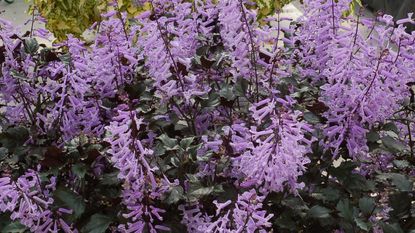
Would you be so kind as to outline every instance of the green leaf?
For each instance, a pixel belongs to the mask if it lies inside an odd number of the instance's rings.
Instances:
[[[207,55],[210,48],[209,46],[205,45],[204,46],[198,47],[196,50],[196,55],[200,56],[204,56]]]
[[[23,145],[29,138],[29,132],[26,128],[22,127],[16,127],[14,128],[10,128],[6,130],[6,132],[1,133],[0,136],[0,142],[2,146],[6,148],[11,152],[13,153],[18,147]]]
[[[74,174],[79,178],[82,179],[84,178],[87,171],[87,169],[85,165],[86,164],[80,163],[76,163],[78,164],[73,165],[71,169]]]
[[[170,162],[173,166],[177,168],[180,167],[180,160],[179,158],[175,156],[176,157],[171,157],[170,160]]]
[[[166,150],[161,142],[156,142],[156,144],[153,150],[154,152],[152,153],[156,156],[161,156],[165,154]]]
[[[100,178],[100,184],[105,185],[116,185],[120,183],[120,179],[119,181],[118,176],[119,172],[111,172],[113,173],[109,173],[103,174]]]
[[[395,123],[391,122],[386,124],[381,128],[386,131],[391,131],[397,133],[399,133],[399,130]]]
[[[173,187],[172,187],[169,194],[165,200],[166,203],[170,205],[173,204],[175,204],[184,198],[183,194],[184,192],[183,188],[180,186],[175,186]]]
[[[371,132],[367,133],[366,137],[369,143],[370,142],[374,143],[376,142],[380,139],[380,135],[375,131],[369,131]]]
[[[93,214],[87,224],[82,228],[82,232],[89,233],[105,233],[111,223],[113,222],[113,219],[111,217],[101,214]]]
[[[187,122],[183,120],[181,120],[177,121],[174,125],[174,129],[179,131],[184,129],[188,128],[188,124]]]
[[[386,136],[381,139],[383,144],[386,148],[389,151],[394,153],[401,152],[405,149],[405,145],[395,139],[390,136]]]
[[[195,198],[199,199],[204,196],[210,195],[214,190],[214,186],[210,186],[212,187],[203,187],[195,190],[190,193],[190,196],[197,197]]]
[[[134,84],[126,85],[125,89],[128,94],[131,100],[132,99],[139,99],[141,96],[146,90],[146,86],[144,82],[139,82]]]
[[[285,211],[283,215],[282,213],[276,220],[275,223],[279,228],[284,228],[292,231],[296,230],[296,222],[292,219],[292,215],[294,215],[290,212]]]
[[[209,94],[208,98],[201,101],[201,106],[205,108],[212,108],[220,105],[220,95],[217,93],[213,92]]]
[[[356,168],[356,164],[353,162],[349,161],[345,161],[340,164],[340,166],[336,167],[330,167],[329,171],[331,175],[332,175],[341,180],[343,180],[350,175],[355,168]]]
[[[413,185],[413,183],[407,179],[407,177],[401,174],[392,174],[391,177],[392,182],[399,190],[404,191],[412,191]]]
[[[9,128],[7,131],[7,135],[8,134],[15,140],[16,140],[21,144],[22,144],[27,140],[29,139],[29,132],[26,128],[22,127],[17,127],[13,128]]]
[[[392,209],[394,209],[388,214],[393,218],[401,218],[410,214],[412,197],[406,192],[402,192],[400,193],[396,193],[389,196],[389,203]]]
[[[335,201],[339,199],[340,195],[340,194],[339,190],[333,188],[327,187],[329,188],[325,188],[318,190],[315,191],[317,192],[312,193],[311,196],[316,199],[324,201]]]
[[[55,200],[61,204],[65,207],[74,211],[74,217],[77,219],[84,213],[85,209],[85,203],[82,197],[67,188],[63,187],[59,187],[54,193]]]
[[[309,123],[313,124],[317,124],[321,122],[319,117],[313,113],[311,112],[305,112],[304,115],[303,114],[305,120]]]
[[[355,222],[357,226],[361,229],[365,231],[369,231],[370,229],[370,223],[364,221],[363,219],[359,218],[355,218]]]
[[[313,206],[308,212],[308,216],[312,218],[326,218],[330,217],[330,210],[324,207],[316,205],[317,206]]]
[[[24,48],[26,53],[31,54],[35,54],[38,50],[39,49],[39,45],[36,39],[32,38],[26,38],[24,41]]]
[[[30,81],[28,77],[24,74],[13,70],[12,69],[11,74],[14,78],[19,79],[23,81],[27,81],[26,82]]]
[[[384,233],[404,233],[404,232],[398,223],[390,224],[386,224],[384,222],[382,228]]]
[[[188,149],[193,142],[195,138],[196,137],[187,137],[189,138],[185,138],[180,141],[180,147],[184,149],[184,150]]]
[[[206,162],[210,161],[212,156],[213,156],[213,152],[211,151],[210,151],[206,152],[206,153],[202,155],[198,155],[197,157],[197,161],[200,162]]]
[[[394,160],[393,163],[397,168],[401,169],[405,169],[409,167],[410,165],[410,163],[406,160]]]
[[[165,149],[169,151],[175,150],[179,149],[179,147],[177,139],[174,139],[169,137],[165,134],[162,135],[157,138],[162,142]]]
[[[234,90],[233,92],[233,87],[228,85],[225,86],[219,91],[219,95],[229,101],[231,101],[235,99]]]
[[[336,207],[336,208],[339,212],[339,216],[343,217],[346,220],[350,222],[352,222],[354,218],[353,217],[353,212],[352,208],[348,199],[344,199],[340,201],[339,202]]]
[[[0,147],[0,160],[3,160],[8,154],[8,149],[3,147]]]
[[[348,190],[359,193],[363,191],[368,191],[375,190],[375,183],[372,181],[367,179],[363,176],[359,174],[349,174],[344,177],[341,180],[344,185]],[[337,178],[341,179],[338,177],[337,177]]]
[[[236,94],[241,97],[247,96],[246,95],[249,85],[249,81],[243,78],[239,78],[236,83],[235,86],[235,88]]]
[[[26,231],[26,227],[22,224],[18,222],[13,222],[7,225],[2,229],[1,228],[1,232],[8,233],[22,233]]]
[[[373,198],[366,197],[362,197],[364,198],[359,199],[359,208],[362,212],[364,214],[367,216],[371,215],[375,207],[375,202]]]
[[[67,54],[60,55],[59,58],[64,64],[69,65],[71,63],[72,59],[70,54],[69,53],[65,53]]]
[[[413,185],[413,183],[405,176],[401,174],[395,173],[385,173],[377,176],[377,178],[381,179],[386,180],[386,179],[391,180],[392,184],[401,191],[412,191]]]

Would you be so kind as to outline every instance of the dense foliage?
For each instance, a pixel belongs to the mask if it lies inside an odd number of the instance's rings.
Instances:
[[[305,15],[295,22],[279,14],[264,16],[261,22],[252,2],[244,0],[193,1],[140,0],[138,5],[150,4],[151,9],[127,21],[127,13],[112,10],[102,15],[103,20],[90,29],[97,32],[93,43],[86,43],[70,35],[64,42],[48,47],[37,42],[36,37],[48,37],[48,31],[37,30],[23,34],[6,21],[0,21],[0,105],[2,131],[0,135],[0,232],[333,232],[415,232],[414,152],[415,110],[415,33],[410,34],[405,31],[405,24],[415,24],[412,15],[395,23],[390,16],[379,14],[375,19],[347,16],[351,1],[304,0]],[[369,33],[359,32],[364,27]]]

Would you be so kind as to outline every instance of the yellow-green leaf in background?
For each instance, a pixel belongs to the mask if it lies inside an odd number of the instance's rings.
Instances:
[[[352,0],[351,4],[350,2],[350,6],[349,10],[343,13],[344,16],[354,15],[355,13],[355,9],[358,7],[363,7],[363,5],[361,1],[362,0]]]
[[[69,33],[77,37],[81,37],[82,33],[93,24],[101,20],[101,14],[115,9],[109,5],[110,0],[31,0],[35,8],[47,21],[46,27],[54,34],[58,41],[64,40]],[[133,17],[145,10],[149,9],[149,5],[140,6],[133,3],[135,0],[119,0],[117,6],[120,11],[128,13],[129,17]]]
[[[293,0],[255,0],[258,10],[258,18],[261,19],[265,17],[273,14],[277,12],[277,11],[281,11],[283,7],[291,2]]]

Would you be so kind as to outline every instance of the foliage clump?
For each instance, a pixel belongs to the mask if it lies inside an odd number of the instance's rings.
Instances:
[[[296,21],[282,17],[278,10],[275,15],[259,16],[248,0],[193,1],[142,0],[135,4],[150,6],[149,10],[130,20],[127,13],[114,9],[103,14],[94,42],[88,43],[70,35],[61,43],[48,47],[37,42],[36,36],[45,36],[46,31],[36,30],[22,35],[7,21],[0,21],[0,103],[1,120],[0,147],[0,232],[11,232],[326,232],[410,232],[415,230],[414,201],[414,160],[415,50],[415,35],[405,32],[404,23],[415,23],[411,16],[395,23],[389,15],[377,15],[375,19],[354,18],[343,13],[349,9],[350,1],[304,0],[306,16]],[[361,26],[369,29],[368,36],[358,33]]]

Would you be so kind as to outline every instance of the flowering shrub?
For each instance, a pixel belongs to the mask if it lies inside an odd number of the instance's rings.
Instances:
[[[2,172],[0,180],[0,228],[2,232],[180,232],[407,232],[415,230],[413,178],[415,173],[414,140],[415,33],[410,34],[405,31],[405,23],[415,23],[411,16],[395,23],[391,17],[379,14],[375,19],[345,16],[351,1],[304,0],[305,15],[296,22],[281,16],[278,12],[259,23],[251,2],[244,0],[209,1],[154,0],[137,2],[151,5],[151,9],[127,23],[127,15],[121,12],[111,11],[102,16],[106,19],[94,26],[96,37],[91,45],[69,35],[67,40],[50,48],[38,43],[34,36],[45,36],[46,31],[33,31],[22,35],[6,21],[0,21],[1,105],[2,126],[0,155]],[[359,32],[360,28],[368,28],[367,36]]]

